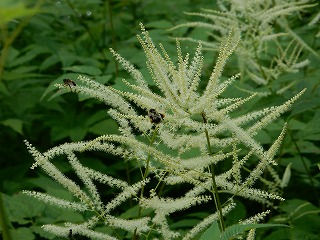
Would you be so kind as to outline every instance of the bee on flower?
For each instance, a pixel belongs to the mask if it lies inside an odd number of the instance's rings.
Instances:
[[[76,84],[73,80],[69,79],[63,79],[63,82],[65,87],[69,87],[72,93],[72,87],[75,87],[76,85]]]
[[[165,115],[161,113],[159,113],[154,109],[150,109],[148,112],[148,116],[150,119],[151,123],[156,124],[158,124],[164,119]]]

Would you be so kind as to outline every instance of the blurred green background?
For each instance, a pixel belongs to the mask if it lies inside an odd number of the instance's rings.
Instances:
[[[53,83],[61,83],[64,78],[77,79],[78,74],[85,74],[104,84],[122,87],[120,79],[130,77],[115,61],[109,52],[111,46],[144,73],[147,73],[144,55],[135,36],[140,33],[139,23],[143,22],[156,44],[162,43],[174,60],[176,55],[175,37],[193,37],[210,41],[210,35],[202,29],[179,28],[173,31],[167,31],[178,24],[193,20],[193,16],[189,16],[184,13],[198,11],[204,8],[217,9],[216,1],[186,0],[173,1],[103,0],[89,0],[85,1],[67,0],[27,1],[1,0],[0,7],[0,167],[0,190],[7,219],[13,239],[55,239],[52,235],[44,233],[40,227],[42,224],[69,220],[80,221],[83,216],[46,206],[19,194],[22,189],[38,189],[68,197],[68,193],[61,189],[40,170],[30,171],[33,160],[22,141],[27,138],[39,151],[44,151],[56,145],[66,142],[90,139],[100,135],[118,133],[116,124],[107,114],[107,107],[95,100],[78,97],[75,93],[58,90],[53,87]],[[289,83],[295,84],[281,95],[275,93],[260,98],[249,106],[249,110],[271,105],[279,105],[302,89],[307,87],[307,93],[295,103],[291,111],[281,117],[280,121],[271,125],[257,137],[267,147],[276,138],[284,122],[288,122],[289,129],[278,159],[279,165],[277,169],[281,177],[287,165],[291,162],[292,176],[289,185],[284,189],[283,196],[287,200],[274,209],[268,221],[289,224],[295,228],[289,229],[271,229],[258,231],[258,239],[320,239],[319,197],[320,191],[319,157],[320,146],[320,37],[315,37],[320,30],[320,23],[310,27],[308,24],[320,11],[319,3],[316,7],[306,9],[302,14],[289,18],[291,29],[303,39],[318,55],[312,54],[308,51],[301,52],[300,59],[309,59],[311,63],[296,73],[287,73],[265,86],[254,84],[246,75],[225,93],[233,96],[239,93],[239,89],[248,89],[261,92],[271,89],[276,90]],[[101,154],[87,155],[83,160],[90,167],[124,178],[131,166],[115,159],[105,161]],[[263,211],[265,207],[239,198],[237,207],[231,215],[229,221],[233,222],[253,214],[252,206],[256,207],[256,212]],[[217,54],[213,52],[204,52],[206,69],[203,70],[203,79],[207,78],[212,70]],[[231,58],[225,70],[225,76],[229,77],[238,71],[235,59]],[[193,52],[198,44],[185,41],[181,43],[183,52]],[[63,159],[56,159],[56,164],[67,173],[70,169]],[[112,194],[107,189],[105,195]]]

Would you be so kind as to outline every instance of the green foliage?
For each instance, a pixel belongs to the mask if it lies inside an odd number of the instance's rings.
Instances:
[[[218,239],[220,238],[220,236],[221,232],[219,228],[218,221],[214,221],[210,227],[201,235],[200,240]]]
[[[38,235],[43,238],[48,239],[53,239],[52,235],[45,232],[40,226],[46,223],[53,222],[59,223],[59,222],[67,220],[75,222],[82,221],[84,217],[80,214],[72,212],[74,211],[68,211],[59,209],[49,208],[46,204],[35,201],[30,202],[30,198],[20,193],[12,196],[3,195],[4,206],[8,215],[8,219],[11,223],[11,233],[12,239],[23,239],[28,240],[35,239],[37,234]],[[59,190],[54,193],[64,197],[70,195],[65,191]]]
[[[227,227],[224,232],[221,233],[217,221],[214,221],[212,225],[202,234],[199,240],[209,240],[216,239],[227,240],[232,239],[238,236],[238,237],[246,231],[250,230],[251,229],[265,228],[278,227],[289,227],[283,224],[241,224],[241,223]]]
[[[0,4],[0,26],[2,26],[9,22],[18,19],[16,18],[21,18],[31,16],[38,12],[37,11],[36,9],[28,9],[22,1],[18,2],[13,0],[2,0]]]
[[[320,55],[315,51],[296,33],[291,29],[290,22],[295,20],[294,16],[298,17],[298,15],[291,16],[293,12],[302,12],[303,10],[317,6],[312,1],[298,0],[294,1],[286,0],[280,0],[276,2],[269,0],[263,0],[252,3],[252,1],[246,0],[239,2],[228,0],[217,0],[218,4],[219,10],[211,9],[203,9],[202,12],[189,12],[187,15],[201,17],[201,21],[192,21],[175,26],[172,30],[179,28],[193,28],[198,33],[201,28],[203,33],[207,31],[207,37],[198,36],[198,34],[189,34],[189,37],[180,37],[179,39],[195,42],[201,40],[208,49],[214,51],[218,50],[216,42],[220,42],[228,33],[232,29],[236,29],[237,34],[241,36],[242,40],[236,51],[238,69],[245,80],[251,80],[259,85],[268,85],[270,92],[276,91],[282,92],[291,87],[295,83],[289,82],[281,88],[271,90],[270,82],[277,80],[284,73],[296,72],[309,64],[309,60],[303,58],[299,59],[303,49],[311,53],[319,59]],[[309,27],[309,31],[316,31],[316,29],[310,27],[312,25],[310,21]],[[313,35],[314,39],[317,36]]]
[[[284,229],[278,229],[270,233],[270,232],[261,233],[264,239],[270,240],[275,239],[318,239],[320,232],[317,226],[320,220],[319,214],[320,212],[320,208],[315,206],[309,202],[303,200],[295,199],[291,199],[280,205],[280,213],[271,219],[272,222],[277,223],[287,223],[290,225],[290,229],[282,228]]]
[[[270,200],[283,200],[279,195],[279,178],[272,166],[277,164],[272,160],[283,141],[286,125],[267,151],[254,139],[254,135],[282,114],[303,94],[304,90],[281,105],[269,107],[232,118],[232,112],[254,97],[238,98],[219,98],[231,82],[235,80],[236,75],[225,81],[220,80],[226,61],[238,44],[238,40],[232,31],[221,48],[217,61],[203,93],[199,94],[199,84],[204,63],[200,43],[191,61],[188,56],[183,57],[179,42],[177,42],[178,66],[173,63],[162,46],[162,55],[156,48],[149,34],[141,23],[142,36],[137,36],[146,56],[148,69],[161,94],[151,91],[142,74],[111,48],[111,52],[133,78],[134,83],[122,80],[131,91],[125,91],[105,86],[80,75],[77,82],[66,79],[63,84],[54,84],[60,88],[91,96],[111,106],[109,113],[118,123],[120,135],[106,134],[90,141],[84,141],[63,144],[41,153],[27,141],[25,141],[29,151],[35,159],[32,169],[39,167],[72,194],[77,199],[73,201],[35,191],[23,191],[28,195],[49,204],[62,208],[70,208],[77,212],[94,212],[95,216],[90,217],[81,223],[66,222],[64,227],[51,224],[44,225],[43,229],[61,237],[67,237],[71,228],[72,233],[99,239],[115,239],[113,234],[108,235],[94,229],[102,222],[114,230],[119,229],[136,238],[141,235],[146,239],[159,236],[165,239],[173,239],[181,236],[179,227],[177,232],[171,230],[168,218],[176,212],[209,202],[212,198],[206,192],[212,192],[217,213],[208,216],[190,228],[182,235],[183,239],[191,239],[216,218],[219,220],[223,238],[230,238],[245,230],[255,227],[255,225],[234,226],[229,228],[225,225],[223,218],[235,205],[232,200],[237,195],[270,205]],[[78,153],[97,150],[137,163],[143,178],[134,184],[88,168],[79,161]],[[131,198],[136,198],[139,192],[138,204],[139,208],[137,219],[124,219],[110,213]],[[52,159],[64,154],[80,180],[81,184],[68,178],[52,163]],[[170,191],[185,183],[190,186],[185,194],[180,194],[175,198],[162,194],[157,187],[151,188],[149,194],[145,195],[145,188],[149,187],[149,182],[158,185],[170,185]],[[95,181],[120,190],[118,195],[106,203],[102,200]],[[229,163],[232,155],[233,166],[216,176],[214,169],[219,162]],[[242,180],[243,165],[253,157],[256,163],[248,175]],[[267,211],[249,218],[246,222],[253,223],[261,221],[269,212]],[[269,185],[268,191],[255,187],[255,182],[260,178]],[[232,196],[222,205],[220,199],[219,188]],[[273,173],[273,180],[262,179],[262,173],[267,170]],[[135,106],[148,111],[149,120],[135,110]],[[186,157],[184,153],[194,148],[198,150],[196,155]],[[143,209],[152,209],[152,217],[142,216]],[[157,142],[161,142],[166,149],[159,148]],[[248,122],[255,122],[249,127],[245,127]],[[245,150],[243,156],[237,153]],[[167,149],[173,150],[169,156]],[[87,190],[81,189],[83,184]]]
[[[90,140],[104,134],[119,134],[118,125],[107,113],[109,107],[84,95],[74,93],[71,89],[57,90],[53,84],[62,83],[64,78],[77,79],[79,74],[86,74],[102,84],[121,90],[129,89],[120,79],[129,77],[115,62],[107,48],[113,48],[136,66],[144,75],[148,76],[145,59],[134,37],[139,31],[139,22],[143,22],[156,43],[163,43],[173,62],[177,61],[175,44],[172,37],[200,39],[217,47],[221,36],[200,28],[182,28],[171,31],[166,31],[182,23],[204,20],[201,16],[186,15],[185,12],[200,12],[204,9],[221,10],[221,6],[237,1],[222,1],[210,2],[193,0],[173,1],[109,1],[86,1],[32,1],[26,0],[16,1],[2,0],[0,4],[0,143],[0,191],[4,193],[5,205],[13,239],[54,239],[39,226],[48,223],[77,222],[82,220],[80,214],[67,216],[73,212],[47,206],[17,193],[23,189],[38,190],[69,199],[71,196],[39,172],[30,172],[29,168],[33,161],[25,149],[22,139],[27,139],[42,151],[63,142]],[[253,83],[254,78],[246,73],[242,74],[242,81],[237,81],[223,93],[223,97],[243,97],[252,92],[260,92],[256,97],[241,107],[242,113],[274,105],[279,105],[305,87],[307,92],[293,105],[292,110],[257,134],[256,139],[268,149],[281,130],[283,123],[287,122],[287,133],[276,160],[279,164],[275,171],[282,177],[287,166],[291,164],[291,176],[287,186],[282,189],[285,202],[272,211],[270,223],[290,224],[291,228],[274,228],[257,230],[257,239],[318,239],[320,175],[319,171],[320,103],[319,76],[320,34],[319,16],[320,8],[319,4],[287,16],[282,16],[270,25],[276,33],[288,30],[289,36],[281,36],[276,44],[268,44],[257,56],[262,66],[269,67],[272,59],[289,60],[281,57],[285,49],[293,52],[298,41],[302,50],[297,52],[298,61],[309,60],[309,65],[299,68],[299,72],[282,72],[265,86]],[[81,161],[84,165],[122,179],[134,182],[141,177],[135,171],[139,167],[114,157],[93,153],[84,155]],[[230,226],[261,211],[266,207],[239,197],[236,206],[226,218],[226,225]],[[184,215],[185,217],[174,216],[173,230],[189,228],[212,213],[212,205]],[[239,62],[232,56],[224,71],[226,78],[246,67],[251,69],[255,66],[246,61]],[[204,61],[203,77],[208,77],[218,53],[204,52]],[[131,218],[137,216],[138,209],[129,202],[119,208],[123,218]],[[53,161],[62,172],[73,179],[72,168],[60,157]],[[189,52],[194,49],[197,43],[181,42],[182,52]],[[102,188],[103,198],[110,199],[115,196],[114,189]],[[192,157],[199,153],[191,148],[184,157]],[[151,89],[157,89],[151,77],[146,77]],[[159,148],[171,154],[171,150],[159,143]],[[228,168],[229,164],[220,164],[218,172]],[[253,168],[255,161],[247,161],[247,169]],[[27,210],[17,211],[17,209],[29,209],[32,205],[36,211]],[[123,239],[132,237],[119,232]],[[251,4],[247,10],[255,7],[251,1],[245,1]],[[202,81],[200,87],[204,87],[207,81]],[[145,211],[145,215],[150,216],[151,211]],[[266,180],[274,173],[267,173]],[[318,1],[306,1],[307,5]],[[181,186],[181,191],[186,191],[185,186]],[[240,116],[237,110],[233,116]],[[108,234],[112,233],[112,229],[107,229]],[[75,234],[74,239],[81,239]]]

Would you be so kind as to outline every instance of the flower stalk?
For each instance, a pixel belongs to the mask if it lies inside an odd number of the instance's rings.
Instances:
[[[217,186],[215,179],[214,165],[213,162],[210,166],[210,170],[212,179],[212,191],[216,208],[218,212],[220,227],[221,231],[223,231],[225,230],[225,226],[223,218],[222,209],[222,207],[218,191]],[[204,129],[205,133],[207,142],[208,152],[210,157],[212,155],[212,151],[211,147],[209,134],[206,128]],[[205,114],[204,112],[200,115],[202,115],[203,123],[206,124],[207,124],[207,119]]]
[[[149,173],[149,166],[151,158],[150,152],[147,158],[145,170],[142,176],[142,178],[143,182],[147,177]],[[155,128],[153,132],[152,136],[150,140],[150,147],[154,144],[157,134],[157,128]],[[138,240],[139,238],[139,236],[137,234],[137,230],[136,228],[133,234],[132,240]],[[139,219],[141,218],[142,208],[139,204],[139,209],[137,219]],[[144,185],[141,189],[140,194],[140,198],[143,198],[144,194]]]

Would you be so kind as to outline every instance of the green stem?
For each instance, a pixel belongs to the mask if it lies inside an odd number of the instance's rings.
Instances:
[[[116,50],[116,38],[113,22],[112,11],[111,0],[108,0],[108,4],[109,16],[110,25],[112,41],[112,45],[114,50]],[[115,60],[115,64],[116,76],[118,76],[118,61]]]
[[[260,73],[265,80],[267,81],[267,75],[263,69],[262,64],[259,57],[258,53],[258,49],[257,48],[256,43],[253,37],[251,37],[251,38],[253,42],[252,47],[253,45],[254,51],[255,59],[258,65],[258,66]],[[267,86],[268,88],[271,93],[274,93],[271,87],[269,82],[268,81]]]
[[[93,43],[98,50],[101,54],[103,59],[104,67],[106,66],[106,62],[107,62],[106,56],[104,53],[104,49],[100,46],[98,41],[93,34],[89,26],[81,14],[80,16],[79,14],[76,10],[76,8],[70,0],[68,0],[66,1],[68,5],[73,12],[76,18],[80,24],[86,31],[90,37]]]
[[[214,200],[216,208],[218,212],[218,216],[220,225],[221,231],[224,231],[225,230],[225,226],[223,218],[221,201],[218,193],[217,185],[215,179],[214,165],[213,162],[210,166],[211,175],[212,179],[212,187]],[[205,127],[205,133],[207,142],[208,150],[210,156],[212,155],[212,151],[210,141],[209,135],[207,130]],[[206,124],[207,123],[207,119],[205,115],[205,113],[202,113],[203,122]]]
[[[147,162],[146,163],[146,167],[144,173],[142,177],[143,180],[145,180],[149,173],[149,166],[151,158],[151,156],[152,155],[148,154]],[[153,133],[152,137],[150,141],[150,146],[152,146],[156,138],[157,132],[157,128],[156,128]],[[137,235],[136,228],[133,234],[132,240],[138,240],[139,238],[139,236]],[[144,195],[144,186],[142,186],[140,194],[140,198],[142,198]],[[142,209],[139,205],[138,220],[141,216]]]
[[[316,198],[317,199],[319,199],[317,187],[316,187],[311,174],[307,166],[307,164],[300,149],[299,145],[298,145],[294,136],[290,128],[288,128],[288,131],[291,137],[293,143],[298,153],[300,159],[302,163],[306,173],[308,177]]]

